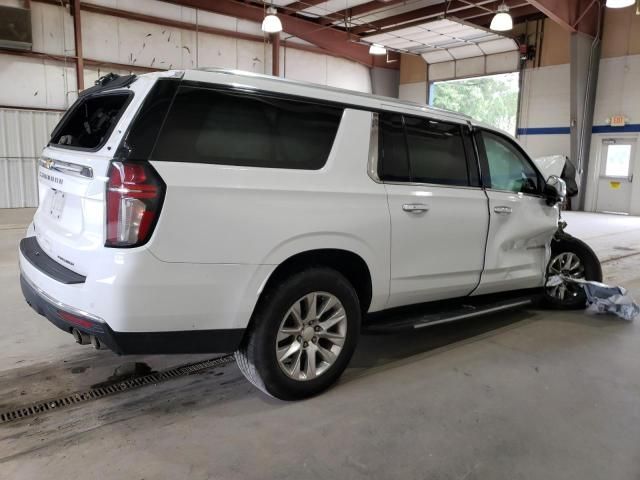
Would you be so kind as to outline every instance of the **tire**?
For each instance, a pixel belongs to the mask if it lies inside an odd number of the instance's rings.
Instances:
[[[600,263],[596,255],[588,245],[581,241],[568,235],[564,235],[559,239],[553,239],[551,246],[551,258],[547,270],[547,278],[560,272],[565,275],[586,280],[602,282],[602,273]],[[574,283],[566,282],[556,287],[545,287],[544,299],[546,306],[556,309],[581,309],[586,307],[586,296],[582,288]],[[575,262],[576,257],[580,261],[578,268]],[[563,288],[565,289],[564,298],[560,295]]]
[[[247,379],[258,388],[269,395],[282,400],[297,400],[313,396],[325,390],[335,383],[346,368],[355,349],[359,335],[361,320],[360,305],[356,291],[345,277],[333,269],[322,267],[314,267],[295,274],[268,288],[260,300],[252,317],[247,334],[235,356],[238,366]]]

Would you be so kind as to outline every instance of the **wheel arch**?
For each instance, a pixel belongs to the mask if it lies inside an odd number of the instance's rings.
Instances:
[[[549,260],[550,262],[553,258],[554,246],[557,250],[558,241],[572,242],[578,245],[587,252],[587,254],[591,256],[593,261],[593,266],[596,270],[596,281],[602,282],[603,276],[601,264],[597,255],[591,247],[587,243],[563,231],[557,232],[551,244],[551,248],[552,254]]]
[[[373,281],[370,269],[366,261],[358,254],[348,250],[333,248],[324,248],[304,251],[294,254],[279,264],[266,280],[262,289],[255,308],[257,308],[265,294],[286,278],[296,273],[312,267],[325,267],[333,269],[344,275],[357,292],[363,316],[370,308],[373,292]]]

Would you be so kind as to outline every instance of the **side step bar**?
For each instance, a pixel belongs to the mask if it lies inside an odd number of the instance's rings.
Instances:
[[[381,312],[369,315],[363,328],[366,333],[393,333],[417,329],[454,321],[510,310],[528,307],[536,301],[537,295],[527,295],[507,299],[483,298],[465,297],[456,301],[436,302]]]

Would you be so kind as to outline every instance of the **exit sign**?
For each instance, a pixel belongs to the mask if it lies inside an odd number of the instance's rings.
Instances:
[[[626,123],[626,119],[624,115],[616,115],[611,117],[610,122],[610,126],[615,127],[624,127]]]

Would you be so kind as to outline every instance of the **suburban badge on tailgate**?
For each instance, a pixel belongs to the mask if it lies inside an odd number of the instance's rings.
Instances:
[[[51,182],[61,185],[63,184],[63,179],[44,172],[40,170],[39,175],[40,177]]]

